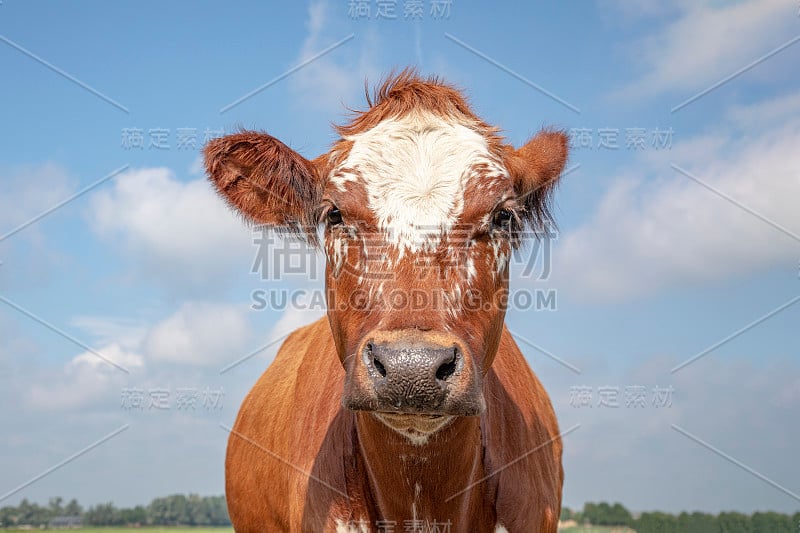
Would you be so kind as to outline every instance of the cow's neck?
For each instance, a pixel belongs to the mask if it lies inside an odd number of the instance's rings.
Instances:
[[[416,444],[385,425],[369,412],[359,412],[356,420],[360,450],[368,476],[370,492],[378,515],[376,519],[395,522],[399,529],[412,520],[418,520],[422,527],[431,527],[436,522],[443,524],[449,521],[452,525],[482,522],[493,523],[493,506],[486,500],[487,490],[486,482],[482,480],[485,474],[480,422],[479,417],[457,417],[423,444]]]

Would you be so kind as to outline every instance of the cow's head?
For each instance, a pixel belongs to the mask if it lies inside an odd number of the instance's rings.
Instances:
[[[400,431],[433,431],[453,415],[477,415],[483,410],[482,380],[497,351],[504,318],[510,255],[526,224],[536,227],[549,221],[548,200],[567,158],[567,138],[562,132],[542,131],[517,150],[504,142],[495,130],[472,113],[460,92],[434,79],[424,80],[407,71],[386,81],[378,90],[367,111],[357,114],[350,124],[337,128],[341,137],[328,153],[310,161],[265,133],[243,132],[214,140],[205,147],[206,166],[212,182],[228,203],[250,220],[306,235],[312,242],[318,242],[318,226],[322,226],[322,246],[327,257],[328,316],[337,349],[347,374],[342,404],[351,409],[374,411],[384,422]]]

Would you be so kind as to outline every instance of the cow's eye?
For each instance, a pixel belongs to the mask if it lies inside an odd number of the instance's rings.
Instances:
[[[494,214],[492,222],[493,226],[500,229],[507,230],[510,228],[513,218],[513,214],[510,210],[506,209],[501,209]]]
[[[340,210],[334,206],[327,213],[327,222],[328,226],[334,226],[338,225],[342,223],[342,216]]]

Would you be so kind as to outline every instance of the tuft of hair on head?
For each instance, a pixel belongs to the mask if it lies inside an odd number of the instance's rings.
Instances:
[[[444,116],[454,116],[467,122],[473,123],[478,127],[493,131],[494,129],[483,123],[471,110],[468,103],[461,90],[435,76],[421,76],[415,67],[406,67],[399,71],[393,70],[370,90],[369,82],[365,81],[364,93],[367,106],[367,110],[348,109],[352,117],[348,124],[334,126],[337,132],[343,137],[351,136],[370,129],[383,120],[406,115],[413,112],[425,111]]]

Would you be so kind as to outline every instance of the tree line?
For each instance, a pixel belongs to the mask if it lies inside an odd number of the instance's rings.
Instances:
[[[699,512],[688,513],[684,512],[677,515],[660,512],[643,512],[636,517],[620,503],[609,504],[605,502],[599,503],[586,503],[582,511],[573,511],[567,507],[562,508],[561,520],[574,520],[579,524],[589,524],[599,526],[626,526],[633,529],[638,533],[797,533],[800,529],[800,511],[791,515],[772,512],[757,512],[750,515],[736,512],[722,512],[717,515]]]
[[[120,508],[109,502],[95,505],[85,509],[74,498],[65,504],[61,497],[51,498],[46,507],[23,499],[19,505],[0,508],[0,527],[32,526],[37,527],[48,526],[55,517],[80,516],[86,526],[132,526],[136,525],[169,526],[231,526],[224,496],[205,496],[176,494],[154,499],[149,505],[126,508]],[[673,514],[658,512],[644,512],[636,516],[619,503],[601,503],[586,503],[581,511],[574,511],[566,507],[562,508],[561,520],[574,520],[579,524],[589,524],[599,526],[625,526],[633,529],[638,533],[797,533],[800,529],[800,512],[790,515],[773,512],[757,512],[750,515],[734,512],[723,512],[715,515],[700,512]]]
[[[131,508],[120,508],[109,502],[95,505],[85,509],[74,498],[65,504],[62,497],[50,498],[48,505],[44,506],[23,499],[19,505],[0,508],[0,527],[33,526],[37,527],[46,526],[57,517],[81,517],[85,526],[134,526],[138,525],[169,526],[173,525],[190,526],[231,526],[224,496],[206,496],[177,494],[154,499],[148,506],[139,505]]]

